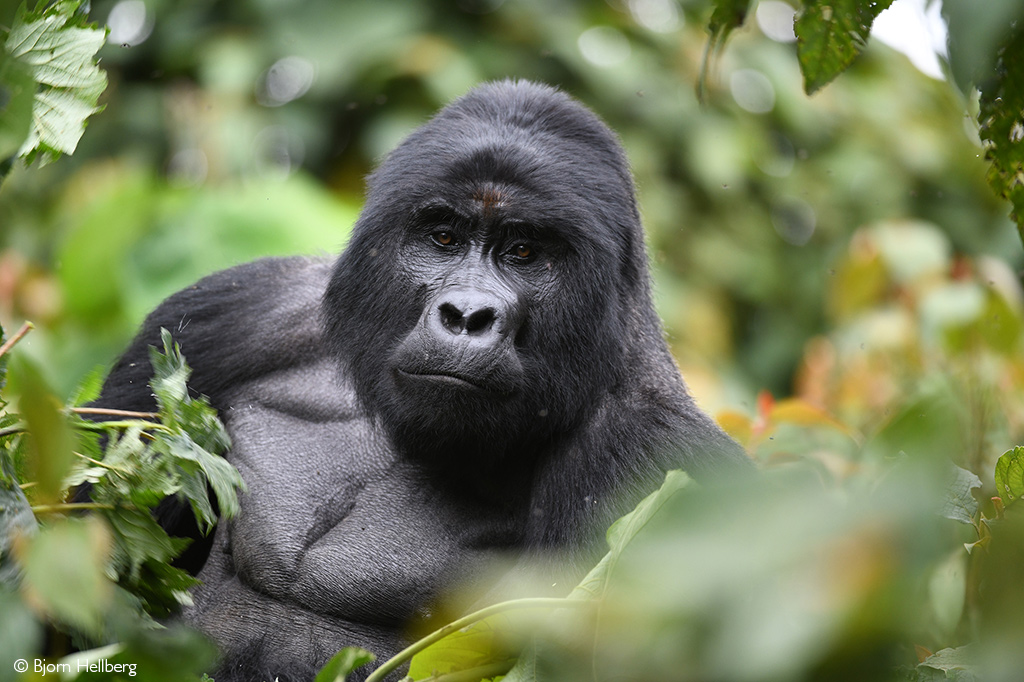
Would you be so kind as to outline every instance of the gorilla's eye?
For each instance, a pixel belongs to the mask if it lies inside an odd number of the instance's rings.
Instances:
[[[431,236],[436,243],[442,246],[450,246],[455,242],[454,237],[451,232],[444,231],[440,231],[432,234]]]
[[[533,254],[533,248],[528,244],[524,243],[520,243],[513,248],[513,253],[517,258],[524,259],[530,258]]]

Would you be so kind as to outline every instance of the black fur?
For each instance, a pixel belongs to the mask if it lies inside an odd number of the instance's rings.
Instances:
[[[628,165],[616,137],[591,112],[549,86],[505,81],[478,87],[411,135],[371,177],[367,204],[338,263],[299,258],[264,260],[212,275],[161,304],[106,381],[100,405],[132,409],[149,409],[147,346],[158,344],[160,326],[170,328],[194,370],[190,388],[209,397],[225,421],[235,443],[229,457],[250,485],[239,517],[218,527],[206,563],[202,546],[188,557],[204,582],[184,618],[209,633],[221,646],[225,664],[215,679],[307,679],[341,645],[361,645],[386,658],[403,645],[403,626],[443,589],[476,583],[498,555],[526,560],[557,552],[571,580],[602,552],[602,530],[661,482],[667,469],[684,468],[696,476],[748,467],[744,454],[692,401],[663,340],[661,326],[652,306],[645,248]],[[176,532],[195,535],[195,527],[181,517],[165,520]]]

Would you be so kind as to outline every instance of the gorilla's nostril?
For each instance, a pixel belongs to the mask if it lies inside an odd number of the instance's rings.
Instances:
[[[474,312],[465,320],[465,331],[469,334],[474,334],[488,331],[493,325],[496,318],[496,314],[494,308],[485,308]]]
[[[442,325],[447,329],[455,333],[461,333],[465,327],[465,321],[462,313],[457,307],[450,303],[444,302],[438,308]]]

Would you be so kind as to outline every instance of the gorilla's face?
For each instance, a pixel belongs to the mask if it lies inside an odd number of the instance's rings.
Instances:
[[[536,449],[559,432],[567,432],[600,407],[602,396],[613,387],[625,365],[625,352],[638,310],[649,310],[642,243],[628,175],[613,137],[596,119],[563,96],[550,98],[551,111],[522,120],[515,102],[491,104],[490,111],[476,111],[471,100],[460,100],[401,144],[372,178],[367,206],[336,269],[324,302],[327,342],[341,359],[366,408],[379,418],[397,444],[412,456],[458,458],[459,454],[497,458]]]

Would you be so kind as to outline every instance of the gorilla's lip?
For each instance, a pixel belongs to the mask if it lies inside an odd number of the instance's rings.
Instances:
[[[397,368],[397,373],[399,377],[416,381],[422,381],[449,386],[465,390],[471,390],[492,396],[505,397],[509,395],[508,391],[501,390],[493,386],[489,386],[467,378],[458,374],[434,371],[411,371]]]

